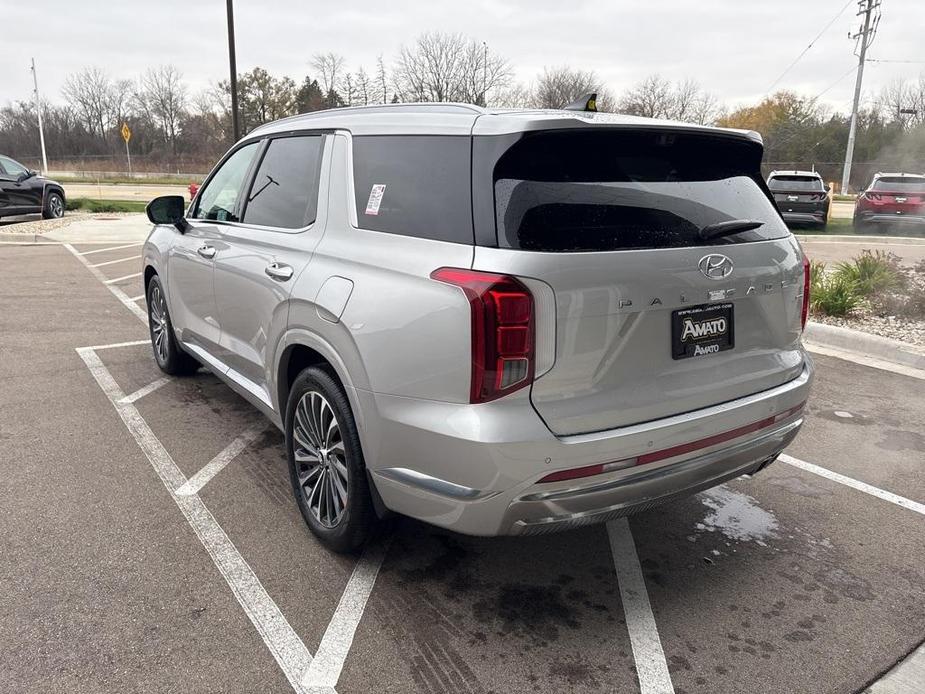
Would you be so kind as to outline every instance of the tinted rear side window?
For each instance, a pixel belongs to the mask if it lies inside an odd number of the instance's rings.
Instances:
[[[314,221],[317,209],[318,185],[323,135],[276,138],[270,141],[250,188],[243,221],[249,224],[294,229],[306,227]]]
[[[761,148],[758,144],[722,136],[650,131],[622,132],[543,132],[526,136],[500,157],[494,171],[496,221],[499,246],[538,251],[603,251],[700,246],[782,238],[790,234],[762,186],[759,170]],[[740,219],[764,221],[759,229],[703,240],[699,229],[715,223]]]
[[[773,191],[803,191],[820,192],[825,190],[825,186],[820,178],[804,176],[790,175],[785,176],[775,176],[769,179],[768,186]]]
[[[462,136],[360,136],[353,139],[354,174],[358,224],[360,228],[436,240],[473,244],[470,179],[470,138]]]

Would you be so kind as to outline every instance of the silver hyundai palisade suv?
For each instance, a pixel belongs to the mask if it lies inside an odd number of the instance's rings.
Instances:
[[[262,126],[235,145],[208,177],[187,211],[180,197],[158,197],[147,208],[154,227],[144,248],[144,275],[154,357],[167,374],[191,373],[202,364],[263,412],[285,435],[292,487],[307,525],[329,548],[346,552],[362,543],[376,519],[392,511],[473,535],[532,534],[602,522],[760,470],[794,439],[801,425],[814,367],[800,344],[809,301],[807,260],[784,224],[760,173],[763,144],[755,133],[589,112],[490,110],[467,105],[412,104],[331,110],[293,117]]]

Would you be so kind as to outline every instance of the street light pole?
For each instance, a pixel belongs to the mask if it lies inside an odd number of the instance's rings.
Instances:
[[[234,141],[238,140],[240,136],[240,126],[238,112],[237,79],[234,28],[233,5],[233,0],[226,0],[228,36],[231,102],[232,128]]]
[[[47,175],[48,169],[43,127],[42,108],[37,85],[37,76],[34,58],[31,58],[31,68],[34,85],[34,94],[38,121],[43,170],[42,173]]]

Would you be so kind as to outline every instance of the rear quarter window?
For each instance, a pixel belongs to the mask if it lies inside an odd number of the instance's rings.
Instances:
[[[473,244],[470,173],[471,151],[470,137],[465,136],[358,136],[353,138],[353,153],[355,196],[358,226],[363,229],[456,243]]]
[[[529,134],[499,157],[493,176],[498,245],[502,247],[551,252],[578,252],[627,250],[717,245],[783,238],[790,235],[760,179],[760,145],[721,135],[644,131],[554,132]],[[760,220],[764,224],[757,229],[705,240],[699,233],[703,227],[730,220]]]

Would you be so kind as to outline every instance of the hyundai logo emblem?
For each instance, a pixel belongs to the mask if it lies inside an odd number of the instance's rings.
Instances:
[[[720,254],[709,254],[700,259],[699,264],[699,268],[702,274],[706,277],[713,280],[722,280],[729,276],[733,271],[733,263],[727,256]]]

